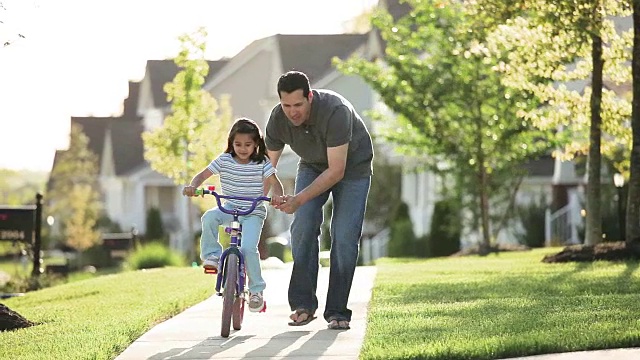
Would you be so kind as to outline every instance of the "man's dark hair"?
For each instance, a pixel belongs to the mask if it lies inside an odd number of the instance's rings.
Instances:
[[[304,97],[307,99],[310,91],[310,85],[309,80],[306,74],[302,72],[298,71],[289,71],[284,74],[280,76],[277,85],[277,89],[278,95],[281,99],[281,92],[291,93],[302,88]]]

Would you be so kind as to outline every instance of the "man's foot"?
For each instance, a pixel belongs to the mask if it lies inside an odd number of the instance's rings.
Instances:
[[[219,257],[211,255],[210,254],[203,262],[203,267],[205,270],[205,272],[212,273],[216,273],[218,272],[219,262]]]
[[[311,310],[300,308],[302,309],[297,309],[294,313],[290,315],[291,322],[288,323],[288,325],[293,326],[300,326],[305,325],[317,318]]]
[[[332,319],[328,324],[328,328],[334,330],[346,330],[350,329],[349,323],[350,322],[346,320],[342,320]]]
[[[265,305],[262,292],[257,292],[259,293],[251,293],[249,297],[249,310],[252,312],[260,312],[264,309]]]

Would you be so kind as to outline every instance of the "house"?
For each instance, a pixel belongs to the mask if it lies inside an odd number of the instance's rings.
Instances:
[[[279,75],[290,70],[300,70],[307,74],[315,88],[318,83],[326,85],[340,83],[344,86],[331,88],[349,97],[359,111],[372,105],[370,99],[371,91],[360,92],[363,82],[356,78],[341,80],[330,75],[334,72],[331,59],[336,56],[344,59],[366,44],[367,34],[293,35],[277,34],[254,41],[229,60],[228,64],[214,77],[204,85],[204,89],[210,92],[214,97],[229,96],[234,117],[247,117],[256,121],[263,131],[272,108],[280,102],[276,88]],[[298,157],[286,147],[278,164],[278,173],[287,193],[293,192]],[[287,232],[292,216],[276,211],[271,211],[268,218],[269,231],[275,234]]]
[[[187,251],[189,245],[184,230],[187,226],[187,212],[188,200],[181,195],[181,189],[175,185],[171,179],[152,170],[144,158],[142,133],[159,125],[171,109],[163,89],[164,84],[171,81],[179,70],[172,60],[152,60],[147,62],[144,79],[140,82],[129,82],[129,93],[124,102],[122,115],[113,117],[71,117],[71,123],[80,125],[89,140],[89,149],[97,155],[99,160],[99,180],[105,212],[112,221],[118,223],[125,232],[134,229],[144,235],[146,229],[146,216],[150,209],[155,208],[159,210],[172,247]],[[227,61],[211,61],[209,76],[213,76]],[[58,150],[54,159],[54,168],[62,150]]]

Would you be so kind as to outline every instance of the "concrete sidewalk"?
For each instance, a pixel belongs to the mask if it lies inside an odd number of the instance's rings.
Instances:
[[[335,359],[353,360],[357,359],[365,334],[367,307],[376,272],[376,267],[357,267],[348,306],[353,312],[350,330],[344,331],[329,330],[322,314],[324,307],[328,282],[329,268],[321,268],[318,281],[319,310],[316,314],[318,318],[305,326],[295,327],[288,325],[290,311],[287,299],[287,292],[291,269],[289,265],[285,268],[264,270],[263,275],[268,286],[264,293],[267,304],[267,313],[255,314],[246,310],[242,329],[237,331],[232,329],[229,337],[225,339],[220,336],[220,319],[222,308],[222,298],[215,295],[168,320],[155,326],[129,346],[116,360],[167,359],[283,359],[287,358],[302,359]]]
[[[630,349],[612,349],[592,351],[587,351],[564,353],[551,354],[504,359],[501,360],[640,360],[640,348],[632,348]]]
[[[265,297],[268,307],[266,313],[257,314],[246,311],[242,329],[238,331],[233,330],[227,339],[220,337],[220,319],[222,308],[222,298],[215,295],[151,329],[127,348],[116,360],[169,359],[254,359],[347,360],[357,360],[364,339],[366,324],[367,308],[376,272],[376,267],[357,267],[348,307],[354,311],[350,330],[345,331],[328,330],[322,315],[328,283],[329,268],[321,268],[318,281],[319,308],[317,314],[318,318],[306,326],[294,327],[288,325],[290,311],[287,300],[287,291],[291,270],[290,265],[277,269],[266,269],[263,274],[267,283]],[[640,360],[640,348],[551,354],[513,358],[504,360]]]

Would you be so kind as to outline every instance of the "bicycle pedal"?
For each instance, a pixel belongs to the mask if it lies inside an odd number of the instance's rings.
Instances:
[[[207,274],[216,274],[218,273],[218,269],[216,268],[204,268],[204,273]]]

